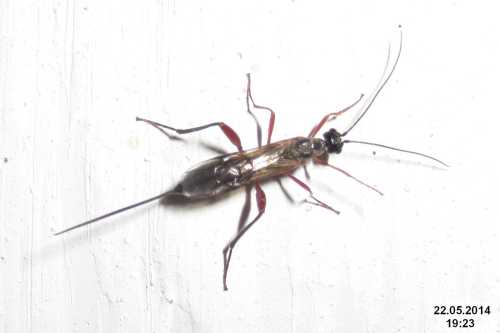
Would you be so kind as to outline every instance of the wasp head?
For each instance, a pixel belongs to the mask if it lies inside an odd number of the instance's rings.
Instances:
[[[342,137],[340,133],[336,130],[332,128],[331,129],[323,134],[324,139],[327,147],[328,153],[333,153],[337,154],[341,153],[344,142],[342,141]]]

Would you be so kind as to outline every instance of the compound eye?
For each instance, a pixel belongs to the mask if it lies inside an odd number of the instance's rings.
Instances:
[[[332,132],[331,134],[331,130],[328,131],[323,134],[323,136],[326,142],[331,142],[333,137]]]

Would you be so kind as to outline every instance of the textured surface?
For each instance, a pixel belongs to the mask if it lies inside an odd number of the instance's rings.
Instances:
[[[1,0],[0,5],[0,332],[397,332],[442,332],[447,318],[433,316],[433,305],[490,304],[495,312],[487,318],[476,317],[477,332],[491,332],[500,329],[500,276],[498,207],[498,87],[500,50],[499,27],[495,2],[433,1],[344,1],[340,2],[280,1],[229,1],[225,3],[172,1],[39,1]],[[265,216],[237,245],[229,274],[229,292],[222,292],[222,248],[235,230],[244,195],[240,192],[215,204],[173,208],[153,204],[57,238],[52,232],[169,189],[188,167],[214,155],[200,143],[233,149],[217,129],[187,136],[184,141],[170,141],[154,129],[134,120],[139,115],[175,126],[186,127],[222,120],[239,131],[244,147],[256,146],[254,121],[245,113],[245,73],[252,72],[255,100],[276,110],[275,140],[307,133],[322,116],[352,103],[362,92],[370,94],[383,68],[388,40],[397,45],[397,25],[402,23],[405,41],[401,61],[393,78],[368,115],[351,134],[352,139],[370,140],[433,154],[453,165],[447,172],[408,156],[366,147],[346,147],[336,164],[385,192],[384,198],[331,170],[311,167],[309,184],[320,198],[342,212],[340,217],[320,208],[289,204],[275,184],[265,184],[268,206]],[[294,197],[301,200],[306,194],[288,180],[285,184]],[[334,123],[340,130],[351,123],[355,112]]]

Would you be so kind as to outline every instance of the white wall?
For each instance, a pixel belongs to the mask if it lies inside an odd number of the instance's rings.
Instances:
[[[477,332],[492,332],[500,327],[500,277],[498,205],[498,90],[500,43],[497,2],[433,1],[255,1],[199,2],[169,1],[0,1],[0,332],[444,332],[448,316],[433,316],[433,305],[491,305],[493,314],[474,317]],[[274,183],[265,186],[269,206],[263,219],[238,243],[229,274],[229,292],[222,292],[222,248],[235,230],[243,196],[240,192],[221,202],[188,209],[165,207],[153,204],[57,238],[51,233],[170,188],[188,167],[214,154],[199,144],[207,143],[233,149],[216,129],[184,137],[186,141],[171,141],[143,123],[134,122],[139,115],[182,128],[222,120],[237,129],[246,148],[255,146],[255,125],[244,110],[245,73],[252,72],[255,100],[277,111],[275,139],[307,134],[322,115],[352,103],[361,92],[371,93],[383,69],[388,43],[398,46],[398,24],[403,25],[404,43],[401,60],[395,74],[367,116],[349,136],[434,154],[453,166],[445,171],[422,159],[379,149],[351,146],[331,161],[385,192],[383,198],[330,169],[310,168],[312,186],[319,197],[343,212],[339,217],[317,207],[292,206]],[[331,125],[346,129],[356,115],[355,111]],[[287,180],[287,187],[298,200],[307,195]]]

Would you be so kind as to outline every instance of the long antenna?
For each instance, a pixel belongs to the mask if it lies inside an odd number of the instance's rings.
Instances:
[[[383,79],[386,73],[390,57],[390,44],[389,46],[387,58],[385,67],[382,75],[375,92],[370,99],[365,109],[360,116],[345,132],[341,134],[342,137],[348,134],[358,123],[365,115],[368,111],[379,94],[384,87],[392,76],[399,61],[402,49],[403,41],[402,31],[400,29],[400,43],[398,53],[394,63],[389,73],[385,79]],[[398,27],[401,28],[401,26]]]
[[[171,192],[167,192],[147,199],[133,204],[119,209],[103,215],[71,227],[58,232],[53,235],[56,236],[67,232],[76,229],[93,223],[106,218],[120,213],[125,211],[150,202],[161,198],[165,196]]]
[[[368,145],[375,146],[388,149],[397,151],[416,155],[427,158],[439,163],[444,166],[449,167],[449,165],[436,158],[429,155],[417,152],[393,147],[381,144],[362,141],[350,140],[346,140],[342,142],[345,143],[354,143]]]

